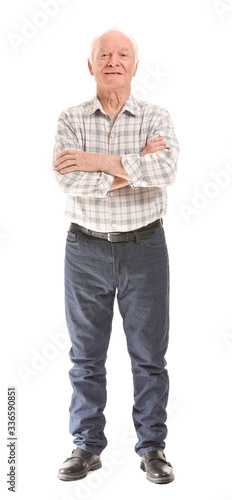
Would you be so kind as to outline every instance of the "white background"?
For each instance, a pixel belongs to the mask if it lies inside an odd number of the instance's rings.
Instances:
[[[17,499],[75,500],[120,498],[128,492],[134,499],[147,498],[190,500],[197,499],[232,500],[231,468],[232,422],[231,387],[232,365],[231,270],[231,202],[232,176],[231,117],[232,111],[231,88],[232,1],[196,0],[192,2],[184,0],[121,1],[52,1],[57,9],[46,13],[47,0],[10,0],[5,3],[1,18],[2,27],[1,154],[0,270],[1,274],[1,446],[0,455],[2,499],[13,494],[7,491],[7,387],[12,385],[17,387],[17,436]],[[57,470],[74,448],[68,429],[68,411],[71,395],[68,371],[71,366],[68,355],[70,346],[65,324],[63,291],[63,266],[65,239],[68,223],[64,216],[65,198],[56,185],[51,166],[54,139],[58,115],[65,109],[93,97],[95,93],[95,83],[87,68],[88,49],[92,38],[112,27],[116,27],[135,37],[139,46],[140,65],[132,87],[135,96],[165,107],[169,110],[181,148],[177,181],[169,190],[169,207],[164,222],[169,250],[171,271],[171,316],[170,343],[167,358],[171,384],[168,411],[167,459],[173,464],[176,480],[165,486],[150,484],[139,467],[141,461],[134,451],[135,439],[131,415],[133,392],[131,372],[121,320],[116,305],[111,342],[107,361],[108,381],[108,402],[106,410],[108,446],[102,455],[104,468],[77,482],[61,482],[56,477]]]

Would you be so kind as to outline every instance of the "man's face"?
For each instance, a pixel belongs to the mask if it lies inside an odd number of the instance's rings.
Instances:
[[[123,34],[119,32],[111,32],[100,37],[96,42],[94,47],[92,64],[88,61],[89,68],[91,75],[94,75],[98,87],[109,91],[130,86],[131,81],[137,70],[138,63],[135,63],[135,56],[133,46],[129,38],[128,38]]]

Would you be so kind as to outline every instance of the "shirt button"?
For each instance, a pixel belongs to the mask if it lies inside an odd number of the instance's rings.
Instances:
[[[111,191],[110,196],[113,197],[114,195],[113,191],[112,193]]]
[[[111,134],[111,138],[114,138],[115,134]]]
[[[114,223],[112,223],[112,227],[115,228],[117,227],[117,225],[114,221]]]

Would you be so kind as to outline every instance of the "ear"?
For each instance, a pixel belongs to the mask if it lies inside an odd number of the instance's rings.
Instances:
[[[89,59],[88,60],[88,65],[89,71],[92,76],[94,76],[94,74],[93,70],[92,65]]]
[[[136,64],[133,74],[133,78],[135,76],[138,68],[138,66],[139,60]]]

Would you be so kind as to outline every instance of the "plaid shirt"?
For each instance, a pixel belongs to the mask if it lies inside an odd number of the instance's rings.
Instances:
[[[55,173],[60,188],[67,196],[67,202],[65,214],[73,221],[89,229],[101,232],[127,232],[144,226],[165,215],[167,208],[167,198],[166,187],[172,184],[175,180],[179,146],[168,111],[155,105],[135,99],[131,93],[114,124],[109,116],[105,113],[97,96],[91,100],[70,108],[61,113],[58,120],[54,151],[54,163],[58,153],[66,149],[82,150],[93,153],[115,155],[120,155],[123,167],[129,175],[131,180],[128,186],[108,192],[115,177],[103,172],[95,173],[78,171],[66,174]],[[161,152],[148,154],[142,157],[138,154],[143,150],[147,143],[158,136],[162,136],[168,145]]]

